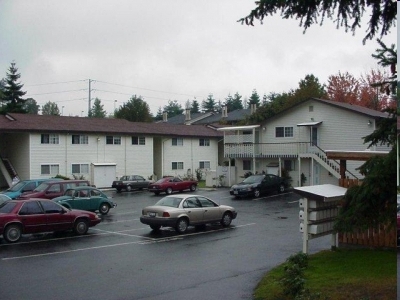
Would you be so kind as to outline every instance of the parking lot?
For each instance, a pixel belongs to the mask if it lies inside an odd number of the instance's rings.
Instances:
[[[227,229],[217,225],[208,226],[200,231],[190,227],[186,234],[178,235],[174,229],[166,228],[154,233],[149,227],[139,222],[142,207],[153,204],[164,195],[156,196],[146,191],[116,193],[112,191],[105,192],[113,197],[118,206],[110,211],[96,227],[90,228],[86,236],[75,236],[71,233],[55,234],[26,235],[16,244],[7,244],[4,240],[0,240],[0,256],[2,271],[0,277],[1,286],[0,299],[103,299],[251,299],[253,289],[265,272],[284,261],[290,255],[302,250],[302,238],[299,232],[298,207],[298,196],[292,193],[275,194],[256,199],[233,199],[226,188],[212,190],[199,190],[195,193],[211,198],[220,204],[230,205],[236,208],[238,216]],[[329,236],[310,241],[310,251],[314,252],[331,247]]]

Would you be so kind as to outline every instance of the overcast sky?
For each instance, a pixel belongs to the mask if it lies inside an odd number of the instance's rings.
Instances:
[[[176,100],[184,107],[186,101],[196,99],[200,104],[211,93],[217,101],[237,92],[244,97],[249,97],[255,88],[262,98],[263,94],[287,92],[298,87],[298,82],[308,74],[314,74],[324,85],[330,75],[336,75],[347,71],[357,77],[377,67],[376,60],[371,57],[378,45],[375,40],[362,44],[366,26],[358,29],[355,35],[337,27],[331,20],[326,20],[322,26],[314,25],[304,34],[297,20],[282,20],[279,15],[266,18],[262,26],[257,20],[254,27],[242,25],[236,21],[255,8],[254,0],[165,0],[161,1],[143,0],[96,0],[92,1],[24,0],[0,0],[0,78],[5,76],[11,62],[16,61],[27,98],[34,98],[40,106],[49,101],[55,102],[65,115],[87,115],[89,79],[93,80],[91,98],[100,98],[108,114],[135,95],[142,96],[154,114],[170,100]],[[388,45],[397,43],[397,27],[382,40]],[[369,15],[365,14],[365,22]]]

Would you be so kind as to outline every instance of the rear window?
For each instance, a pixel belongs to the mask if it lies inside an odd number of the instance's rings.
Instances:
[[[0,213],[10,213],[14,208],[14,207],[18,204],[14,202],[8,202],[6,203],[2,206],[0,208]]]

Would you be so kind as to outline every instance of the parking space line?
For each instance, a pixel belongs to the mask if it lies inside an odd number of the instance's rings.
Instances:
[[[142,238],[145,239],[154,240],[154,238],[150,238],[137,235],[128,234],[124,233],[121,231],[108,231],[95,228],[91,229],[93,230],[106,233],[110,234],[126,236]]]

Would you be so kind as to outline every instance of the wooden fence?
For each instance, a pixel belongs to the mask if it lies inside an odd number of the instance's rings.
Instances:
[[[351,233],[338,233],[338,239],[339,245],[346,246],[358,245],[359,246],[370,247],[393,248],[397,247],[397,229],[393,226],[391,227],[383,225],[380,225],[376,228],[370,228],[366,230],[356,230]],[[360,180],[354,179],[339,179],[339,186],[347,188],[361,184]]]

